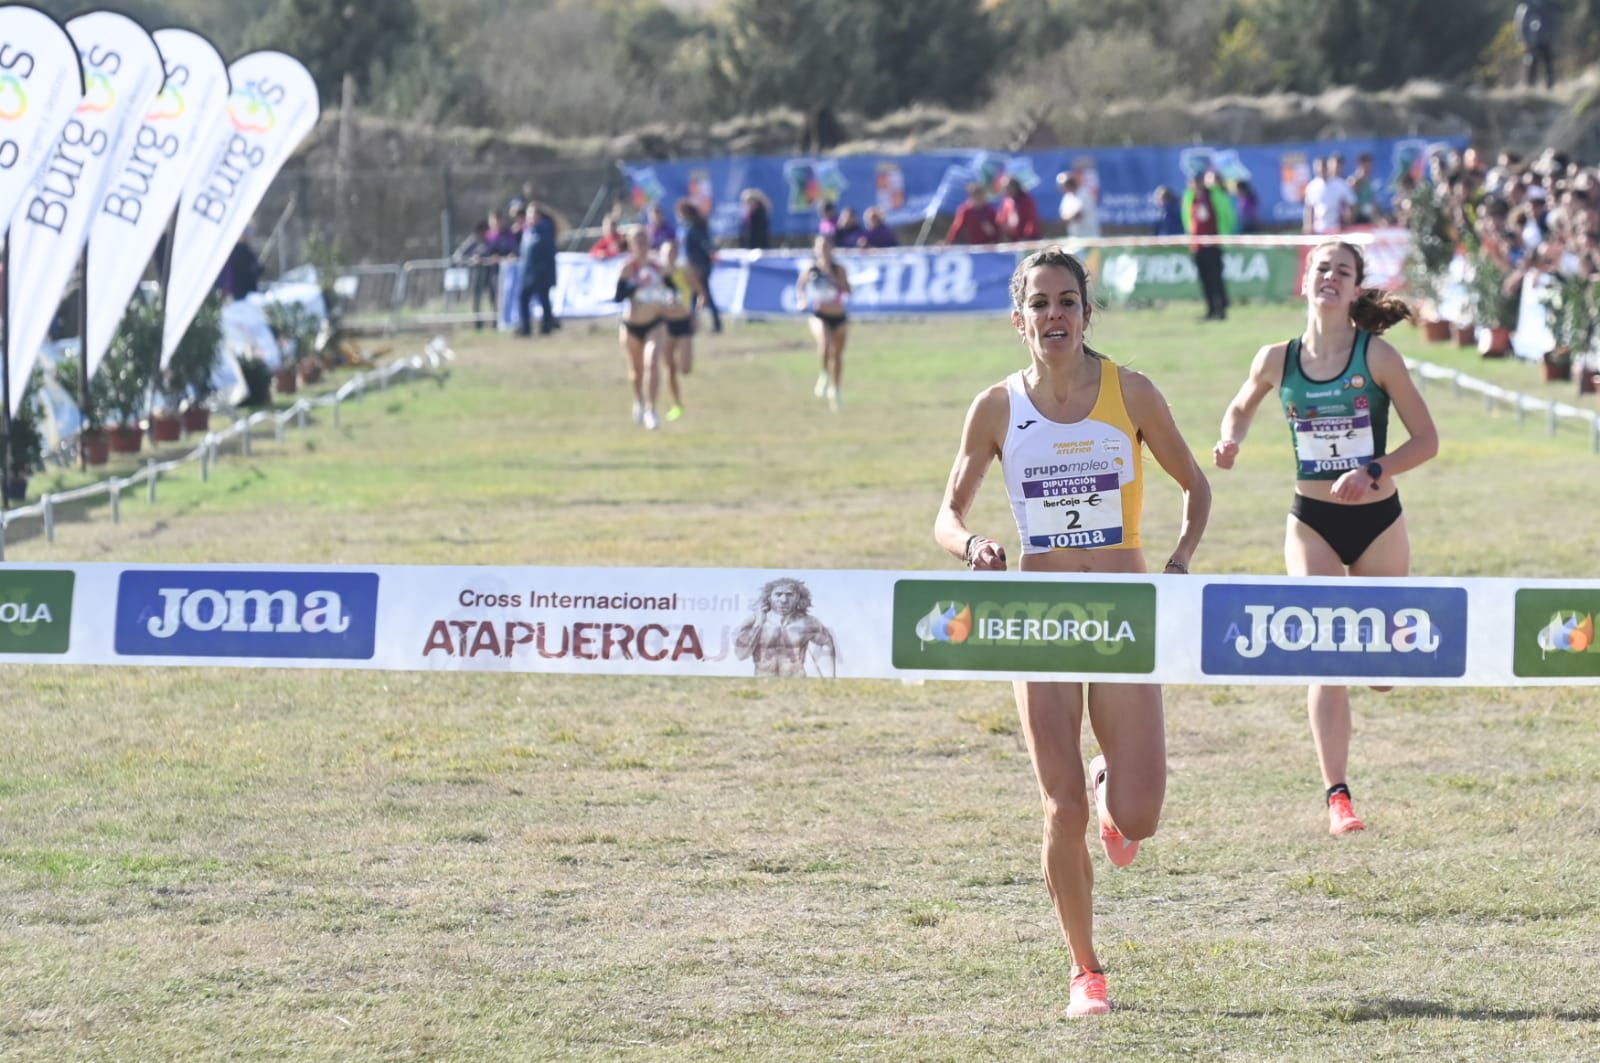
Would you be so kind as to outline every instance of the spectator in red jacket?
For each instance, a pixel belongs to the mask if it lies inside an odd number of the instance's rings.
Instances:
[[[590,249],[589,253],[593,258],[600,259],[615,257],[626,252],[626,248],[619,231],[616,218],[608,214],[602,221],[602,235]]]
[[[1002,239],[1009,242],[1037,240],[1041,236],[1038,209],[1034,199],[1017,178],[1011,176],[1006,183],[1006,194],[998,208],[997,221]]]
[[[999,228],[994,207],[988,202],[983,184],[974,180],[966,186],[967,198],[957,210],[950,228],[943,242],[947,245],[964,243],[978,245],[995,244],[999,238]]]

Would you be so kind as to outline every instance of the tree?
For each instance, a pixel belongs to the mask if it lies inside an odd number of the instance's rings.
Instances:
[[[385,0],[381,3],[346,0],[278,0],[277,5],[251,30],[250,41],[254,48],[275,48],[296,56],[313,76],[325,105],[336,105],[341,96],[344,74],[354,75],[359,89],[367,89],[374,64],[392,65],[408,46],[420,40],[423,26],[413,0]]]
[[[413,41],[396,52],[390,61],[374,60],[369,72],[367,103],[380,113],[421,122],[478,125],[488,124],[490,116],[484,102],[483,83],[474,73],[464,70],[439,50],[421,41]]]
[[[876,116],[917,103],[932,103],[968,111],[987,100],[989,85],[1001,55],[1001,36],[982,8],[972,0],[881,0],[871,4],[850,3],[847,8],[855,14],[853,29],[858,36],[858,48],[844,54],[851,59],[842,103],[848,108]]]
[[[830,108],[845,108],[876,116],[913,103],[926,102],[967,109],[983,103],[1001,52],[1001,35],[977,0],[877,0],[871,4],[847,0],[818,0],[801,6],[786,0],[732,0],[717,20],[708,74],[722,113],[731,115],[786,105],[810,113]]]
[[[1335,0],[1320,7],[1321,29],[1318,38],[1328,81],[1371,90],[1391,88],[1417,78],[1451,80],[1470,73],[1505,17],[1506,5],[1497,0],[1456,0],[1449,18],[1440,18],[1435,0]]]

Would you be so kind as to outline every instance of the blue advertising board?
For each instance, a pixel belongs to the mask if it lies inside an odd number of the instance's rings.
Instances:
[[[1207,676],[1284,676],[1451,678],[1466,674],[1468,595],[1460,587],[1397,586],[1351,580],[1337,585],[1283,585],[1213,582],[1203,587],[1201,670]]]
[[[115,614],[115,651],[122,656],[336,659],[364,660],[372,658],[376,641],[378,574],[365,572],[224,571],[131,569],[120,573]]]
[[[1340,152],[1350,167],[1362,153],[1371,153],[1380,206],[1388,207],[1394,182],[1403,172],[1420,176],[1430,154],[1442,148],[1465,148],[1466,137],[1436,140],[1413,138],[1358,138],[1259,145],[1205,145],[1060,149],[1033,152],[943,151],[905,155],[871,154],[832,157],[762,156],[620,164],[630,187],[630,204],[640,214],[656,202],[670,207],[681,197],[695,202],[709,219],[714,236],[725,240],[737,234],[742,214],[741,193],[750,187],[762,191],[772,204],[771,222],[774,235],[792,237],[816,233],[818,205],[825,201],[862,210],[873,205],[882,209],[891,225],[909,225],[954,212],[974,180],[998,195],[1013,176],[1033,194],[1043,219],[1056,218],[1061,198],[1054,176],[1072,170],[1098,203],[1101,222],[1107,226],[1148,231],[1159,215],[1151,195],[1160,184],[1180,189],[1192,174],[1214,167],[1226,181],[1248,180],[1258,195],[1261,224],[1266,227],[1298,226],[1304,210],[1302,195],[1314,159]]]

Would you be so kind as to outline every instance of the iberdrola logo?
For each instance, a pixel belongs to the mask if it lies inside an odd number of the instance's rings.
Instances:
[[[950,602],[947,607],[936,603],[932,610],[917,622],[915,629],[918,639],[924,643],[933,642],[964,643],[974,627],[970,606],[957,602]]]
[[[1537,636],[1538,645],[1545,654],[1556,653],[1582,653],[1594,646],[1594,625],[1593,616],[1589,614],[1581,615],[1576,612],[1567,614],[1557,611],[1548,625],[1541,629]]]
[[[178,119],[185,111],[185,102],[180,88],[170,83],[164,85],[145,117],[147,121],[169,121]]]
[[[230,93],[227,108],[229,117],[236,130],[243,133],[265,133],[271,130],[275,123],[275,116],[271,105],[260,91],[256,82],[252,81]]]
[[[0,121],[14,121],[23,117],[27,110],[27,98],[20,80],[13,75],[0,76]]]
[[[85,73],[85,94],[77,109],[77,113],[103,113],[111,110],[115,102],[115,92],[110,78],[97,69]]]

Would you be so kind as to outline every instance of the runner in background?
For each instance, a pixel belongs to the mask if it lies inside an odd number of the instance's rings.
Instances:
[[[802,265],[797,287],[797,304],[800,311],[810,311],[808,326],[818,348],[820,369],[814,390],[816,397],[826,398],[832,411],[837,412],[841,409],[842,357],[848,334],[846,305],[851,289],[847,273],[834,257],[832,237],[819,235],[814,242],[814,258]]]
[[[629,258],[622,264],[614,299],[625,304],[620,324],[619,338],[628,363],[629,379],[633,397],[632,414],[634,423],[654,431],[661,424],[656,409],[660,380],[659,363],[666,339],[666,307],[675,300],[676,294],[667,283],[660,266],[651,254],[650,235],[644,227],[634,227],[627,234]]]
[[[663,361],[667,371],[667,382],[671,403],[666,414],[666,421],[677,421],[684,413],[680,377],[690,375],[693,367],[693,345],[699,306],[705,301],[699,277],[679,256],[676,242],[667,242],[660,250],[659,262],[667,283],[673,289],[674,299],[663,306],[666,332]]]
[[[1394,477],[1426,462],[1438,452],[1438,436],[1430,414],[1398,351],[1378,334],[1412,314],[1409,305],[1376,289],[1361,287],[1366,267],[1360,251],[1349,243],[1330,241],[1311,249],[1303,284],[1307,307],[1307,328],[1296,338],[1260,348],[1246,380],[1224,414],[1212,457],[1219,468],[1232,468],[1258,406],[1275,391],[1288,426],[1297,468],[1294,499],[1286,525],[1285,562],[1290,576],[1404,577],[1409,571],[1409,540]],[[1330,833],[1337,835],[1365,829],[1352,807],[1347,772],[1352,725],[1348,688],[1313,684],[1308,691],[1308,715],[1324,784]],[[1387,431],[1391,404],[1407,430],[1408,440],[1390,451]]]
[[[936,543],[975,570],[1005,571],[1006,553],[994,539],[970,532],[966,522],[981,483],[995,459],[1001,463],[1021,542],[1021,571],[1060,573],[1068,580],[1085,573],[1143,573],[1146,569],[1140,529],[1145,482],[1144,447],[1183,491],[1182,526],[1163,571],[1184,574],[1209,519],[1209,483],[1175,424],[1165,398],[1145,375],[1118,366],[1085,344],[1093,306],[1083,263],[1058,246],[1024,257],[1011,278],[1012,324],[1028,351],[1029,365],[981,392],[971,404],[934,530]],[[1111,1010],[1106,979],[1093,943],[1093,869],[1085,839],[1091,802],[1097,810],[1100,839],[1113,866],[1130,864],[1141,841],[1155,833],[1164,799],[1167,772],[1161,687],[1149,684],[1016,681],[1013,688],[1045,811],[1042,869],[1073,964],[1067,1015],[1101,1015]],[[1085,707],[1101,751],[1085,770],[1079,746]],[[1062,469],[1064,455],[1098,458],[1087,465],[1109,472]]]

